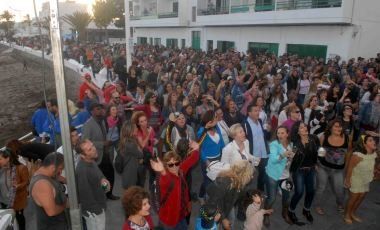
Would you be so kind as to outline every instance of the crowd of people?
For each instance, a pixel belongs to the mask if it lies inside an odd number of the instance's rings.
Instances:
[[[77,59],[80,63],[91,66],[92,72],[84,74],[77,101],[70,107],[71,143],[74,150],[75,172],[82,215],[86,229],[106,229],[106,199],[116,200],[121,198],[113,194],[115,172],[121,175],[122,187],[125,191],[121,199],[126,217],[123,229],[188,229],[193,202],[200,202],[201,208],[195,222],[194,229],[259,229],[270,226],[270,222],[277,196],[281,193],[282,215],[285,224],[304,225],[295,210],[304,196],[302,215],[313,224],[312,208],[319,215],[325,215],[324,196],[333,196],[336,200],[336,217],[344,212],[344,223],[349,224],[363,221],[356,213],[369,190],[369,184],[374,179],[380,179],[380,165],[378,159],[380,119],[380,53],[376,58],[341,60],[338,56],[329,60],[286,54],[278,57],[270,54],[243,53],[230,50],[224,53],[216,51],[204,52],[191,49],[175,49],[146,45],[135,46],[131,67],[126,68],[125,49],[123,45],[110,46],[98,45],[79,46],[64,44],[64,57]],[[38,229],[67,229],[67,220],[64,215],[67,199],[62,189],[65,183],[59,122],[58,102],[54,98],[45,103],[33,114],[32,123],[37,142],[25,143],[14,140],[9,143],[6,150],[0,152],[0,201],[2,206],[16,209],[16,217],[22,229],[25,222],[22,212],[25,207],[28,187],[36,210]],[[16,155],[41,164],[32,177]],[[107,79],[101,88],[93,82],[101,68],[107,69]],[[191,177],[195,172],[203,175],[199,192],[195,187]],[[152,219],[152,212],[157,212],[158,222]],[[345,198],[345,189],[349,190],[348,202]],[[326,190],[335,192],[326,194]]]

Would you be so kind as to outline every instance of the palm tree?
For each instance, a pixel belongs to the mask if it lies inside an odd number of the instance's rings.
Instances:
[[[24,23],[22,24],[28,28],[28,32],[29,34],[31,33],[31,29],[32,21],[30,18],[30,16],[28,13],[25,17],[25,18],[22,23]]]
[[[87,27],[92,20],[91,16],[86,12],[81,12],[77,11],[70,15],[66,15],[62,17],[62,20],[66,22],[71,26],[72,26],[72,29],[78,32],[78,44],[81,40],[82,42],[86,40],[85,36],[86,30]]]
[[[96,0],[95,4],[93,6],[94,21],[97,27],[105,30],[105,35],[107,43],[108,44],[109,43],[108,32],[107,28],[108,26],[112,21],[115,16],[115,6],[113,1],[111,0]]]
[[[0,24],[0,28],[4,30],[5,32],[5,36],[9,38],[12,33],[14,24],[14,21],[12,19],[15,17],[7,10],[6,10],[0,15],[0,19],[1,23]]]

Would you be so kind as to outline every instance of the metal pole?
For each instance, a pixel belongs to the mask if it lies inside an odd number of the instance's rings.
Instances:
[[[133,44],[133,36],[131,36],[130,17],[129,0],[124,0],[125,12],[125,24],[126,42],[126,64],[127,72],[132,63]]]
[[[81,213],[79,208],[74,170],[73,153],[71,145],[70,136],[68,113],[67,107],[66,90],[64,74],[64,64],[62,55],[60,29],[59,21],[58,2],[57,0],[50,0],[50,12],[51,22],[50,29],[54,71],[58,104],[61,133],[64,154],[65,168],[65,172],[67,179],[68,191],[70,208],[71,230],[82,230],[81,217]]]

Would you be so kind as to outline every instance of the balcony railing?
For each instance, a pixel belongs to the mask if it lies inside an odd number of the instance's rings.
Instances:
[[[130,20],[134,20],[149,19],[156,19],[158,18],[157,14],[153,13],[144,13],[141,15],[136,15],[130,16]]]
[[[158,14],[158,18],[174,18],[178,17],[178,12],[166,12],[164,13],[160,13]]]
[[[276,10],[290,10],[305,9],[320,8],[324,8],[341,7],[342,3],[342,0],[277,0]]]
[[[276,0],[278,1],[255,3],[257,4],[233,5],[232,4],[231,9],[227,8],[216,8],[215,6],[209,7],[202,9],[198,9],[198,16],[211,15],[227,14],[253,12],[271,11],[286,10],[310,9],[317,8],[323,8],[342,7],[342,0]]]
[[[211,6],[204,9],[198,9],[198,16],[205,15],[216,15],[225,14],[229,14],[229,8],[227,7],[219,7]]]
[[[231,6],[231,13],[241,13],[250,12],[254,11],[255,7],[255,4],[247,4],[245,5],[237,5]]]

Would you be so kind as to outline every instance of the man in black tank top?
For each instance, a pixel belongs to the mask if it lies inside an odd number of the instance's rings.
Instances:
[[[36,215],[37,229],[40,230],[64,230],[68,229],[68,224],[65,212],[67,200],[64,186],[56,179],[61,173],[64,167],[63,160],[63,155],[58,153],[49,153],[42,162],[42,165],[35,173],[31,180],[30,187],[32,201]]]

